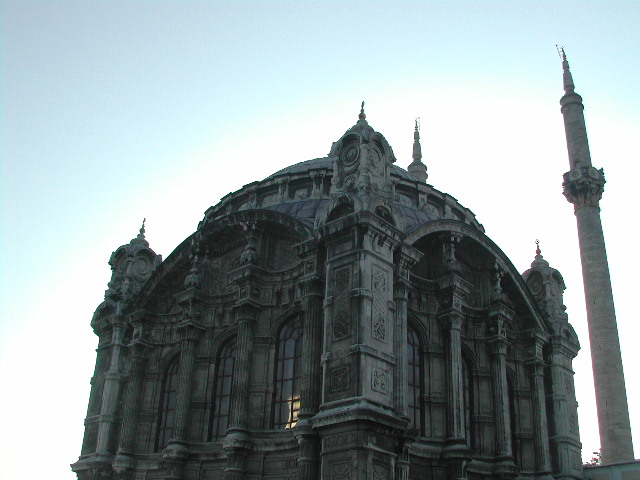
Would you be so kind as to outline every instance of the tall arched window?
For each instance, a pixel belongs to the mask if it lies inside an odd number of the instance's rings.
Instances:
[[[225,344],[220,350],[217,358],[215,390],[212,401],[212,412],[209,427],[209,440],[214,440],[225,436],[229,425],[229,421],[231,400],[231,393],[236,352],[236,345],[235,338]]]
[[[163,450],[167,446],[173,431],[177,395],[179,372],[179,358],[177,355],[169,364],[166,370],[163,382],[160,406],[158,420],[158,429],[156,439],[155,451]]]
[[[473,388],[471,370],[467,361],[464,358],[462,362],[463,386],[464,414],[465,436],[467,446],[472,449],[475,447],[474,428],[474,405]]]
[[[273,428],[291,428],[295,426],[300,406],[300,397],[301,389],[302,367],[303,326],[302,319],[299,317],[290,321],[281,329],[277,343],[277,361],[275,373],[275,387],[273,409]]]
[[[409,324],[407,332],[407,361],[408,373],[407,371],[408,385],[407,397],[408,405],[408,414],[410,421],[410,427],[418,430],[420,434],[423,434],[422,395],[422,371],[421,346],[419,337],[413,328]]]

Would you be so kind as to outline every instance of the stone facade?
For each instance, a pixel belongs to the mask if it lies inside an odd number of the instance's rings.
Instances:
[[[582,478],[582,469],[572,362],[580,346],[562,305],[563,279],[538,253],[530,269],[522,275],[486,234],[471,212],[427,183],[416,129],[412,174],[396,166],[391,145],[368,124],[363,110],[356,124],[332,145],[329,156],[294,165],[228,195],[207,211],[197,230],[162,263],[141,234],[112,255],[113,278],[91,322],[99,340],[81,456],[72,466],[80,480],[111,479],[381,480],[515,478]]]

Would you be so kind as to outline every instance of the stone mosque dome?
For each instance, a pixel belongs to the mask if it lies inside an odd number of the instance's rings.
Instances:
[[[111,255],[112,279],[91,323],[99,342],[81,457],[72,467],[80,480],[110,479],[187,480],[356,480],[551,479],[573,480],[581,478],[580,447],[571,363],[580,347],[562,304],[563,278],[541,257],[541,250],[524,278],[486,234],[472,212],[428,183],[416,124],[411,165],[401,169],[386,138],[368,124],[363,107],[356,123],[331,145],[328,156],[297,163],[229,194],[207,210],[197,229],[163,261],[149,246],[143,232]]]

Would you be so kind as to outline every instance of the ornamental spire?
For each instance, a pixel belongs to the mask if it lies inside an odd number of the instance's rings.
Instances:
[[[413,162],[409,165],[408,170],[409,172],[420,180],[425,183],[428,177],[426,165],[422,162],[422,158],[420,138],[420,119],[416,117],[415,122],[413,152],[412,156]]]
[[[541,253],[540,244],[540,242],[537,238],[535,242],[536,246],[535,257],[533,262],[531,263],[531,267],[534,268],[539,268],[542,267],[540,266],[549,267],[549,263],[544,259]]]
[[[563,82],[565,93],[568,94],[574,93],[575,87],[569,65],[564,47],[559,47],[556,45],[557,50],[558,48],[558,53],[562,60],[563,74]]]
[[[145,237],[145,228],[146,218],[144,218],[140,229],[138,234],[136,238],[132,239],[130,243],[133,244],[138,244],[147,247],[149,246],[149,244]]]

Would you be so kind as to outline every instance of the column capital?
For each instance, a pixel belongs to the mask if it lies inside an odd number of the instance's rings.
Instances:
[[[236,323],[245,322],[254,322],[257,318],[261,308],[260,306],[253,303],[245,302],[236,304],[233,308],[235,316]]]
[[[488,339],[488,343],[490,347],[490,356],[505,356],[507,355],[510,344],[506,338],[500,335],[497,335]]]
[[[603,169],[597,169],[592,166],[578,166],[563,175],[563,193],[567,200],[574,205],[575,209],[585,206],[593,206],[597,207],[604,191],[604,185],[606,182],[604,175]]]
[[[461,332],[463,328],[465,319],[463,316],[455,313],[449,313],[445,315],[439,315],[439,322],[442,328],[448,331],[454,331]]]
[[[549,335],[543,332],[532,330],[527,332],[528,342],[526,363],[530,365],[541,364],[539,365],[544,365],[543,348],[549,341]]]
[[[187,342],[189,343],[196,342],[200,336],[205,330],[203,326],[196,322],[192,319],[186,319],[176,327],[179,334],[179,337],[182,342]]]
[[[463,310],[464,300],[471,290],[471,285],[465,280],[454,272],[452,272],[447,275],[438,281],[439,289],[436,295],[438,304],[437,308],[439,317],[444,317],[452,315],[457,316],[463,316]]]
[[[315,297],[319,298],[323,296],[324,292],[324,282],[322,278],[318,275],[310,275],[302,278],[299,283],[302,289],[303,298]]]

